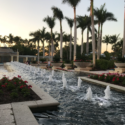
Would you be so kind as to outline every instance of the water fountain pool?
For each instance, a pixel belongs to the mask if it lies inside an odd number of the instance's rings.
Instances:
[[[82,81],[81,85],[79,84],[80,88],[77,86],[78,82],[78,74],[74,72],[63,72],[66,73],[60,72],[54,72],[54,73],[53,77],[51,71],[40,70],[35,77],[31,78],[34,73],[35,72],[30,72],[28,68],[22,68],[22,66],[14,66],[13,64],[13,68],[16,70],[15,75],[17,74],[19,75],[23,74],[22,77],[29,79],[31,79],[34,83],[38,85],[48,93],[54,98],[60,102],[60,104],[57,110],[47,111],[40,113],[34,113],[34,115],[37,119],[38,123],[41,125],[93,125],[125,125],[125,111],[124,107],[125,103],[125,94],[114,91],[113,92],[112,90],[110,94],[110,88],[108,86],[107,89],[91,84]],[[63,89],[63,83],[62,79],[63,79],[66,78],[67,84],[67,89]],[[41,76],[41,72],[44,72],[43,77]],[[53,79],[49,81],[50,77],[51,75]],[[36,77],[38,74],[40,77]],[[86,95],[88,94],[89,96]],[[89,97],[88,99],[86,98]]]

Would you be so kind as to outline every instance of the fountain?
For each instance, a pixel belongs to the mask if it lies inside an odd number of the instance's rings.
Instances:
[[[66,78],[63,78],[63,88],[67,88],[67,83]]]
[[[78,87],[79,89],[81,87],[81,83],[82,81],[79,76],[78,81]]]
[[[92,91],[90,86],[87,90],[87,93],[85,97],[86,100],[92,100]]]
[[[62,78],[62,82],[65,77],[65,75],[63,71]]]
[[[110,91],[110,85],[109,87],[108,85],[104,91],[105,95],[104,98],[106,99],[110,99],[111,92]]]
[[[54,70],[52,70],[52,76],[54,76]]]
[[[50,74],[49,79],[48,81],[52,81],[52,74],[51,76]]]

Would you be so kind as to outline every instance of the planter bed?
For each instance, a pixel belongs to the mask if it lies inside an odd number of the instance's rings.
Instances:
[[[16,77],[15,77],[12,79],[11,80],[4,76],[1,80],[0,78],[0,104],[3,104],[15,102],[27,101],[36,100],[40,100],[40,97],[33,92],[31,88],[33,87],[29,84],[28,83],[27,81],[23,81],[20,76]]]
[[[106,73],[104,74],[105,73],[98,75],[96,74],[87,76],[91,79],[92,79],[104,82],[116,85],[120,86],[124,86],[125,88],[125,75],[116,73]]]

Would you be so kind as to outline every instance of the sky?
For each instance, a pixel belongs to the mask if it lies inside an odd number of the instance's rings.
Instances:
[[[45,17],[49,16],[53,16],[53,11],[52,13],[51,7],[53,6],[57,7],[61,9],[63,13],[63,15],[72,18],[74,18],[74,14],[73,9],[70,5],[62,3],[62,0],[0,0],[0,35],[4,36],[5,35],[13,34],[15,36],[19,36],[25,39],[25,38],[30,39],[29,33],[35,31],[39,29],[42,29],[42,27],[46,27],[46,31],[50,31],[49,27],[47,25],[43,20]],[[110,22],[108,21],[104,24],[103,29],[103,36],[108,35],[120,34],[121,39],[123,36],[123,29],[124,23],[123,25],[124,17],[124,0],[94,0],[94,8],[98,7],[98,8],[105,3],[108,11],[113,13],[115,17],[118,21],[116,22]],[[76,15],[80,15],[82,16],[86,15],[84,14],[89,15],[89,12],[87,12],[87,9],[90,5],[90,0],[81,0],[76,9]],[[65,19],[62,22],[63,31],[66,33],[70,33],[70,30],[68,25]],[[59,22],[60,21],[56,20],[56,24],[53,30],[55,32],[60,32],[60,27]],[[81,42],[81,30],[79,29],[77,30],[78,44],[82,43]],[[102,46],[102,52],[106,50],[106,46],[104,43]],[[86,30],[84,33],[84,42],[86,42]],[[108,48],[108,51],[112,52],[111,51],[111,44]],[[74,27],[73,29],[73,35],[74,33]]]

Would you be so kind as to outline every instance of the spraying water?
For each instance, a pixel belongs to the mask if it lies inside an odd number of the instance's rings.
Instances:
[[[92,100],[92,91],[90,86],[87,90],[87,93],[85,97],[86,100]]]
[[[104,91],[105,95],[104,98],[106,99],[110,99],[111,92],[110,91],[110,85],[109,87],[108,85]]]
[[[48,81],[52,81],[52,74],[51,76],[50,74],[49,79]]]
[[[54,70],[52,70],[52,76],[54,76]]]
[[[63,71],[62,78],[62,82],[65,77],[65,75]]]
[[[81,83],[82,81],[79,76],[78,81],[78,85],[79,89],[81,87]]]
[[[63,78],[63,88],[67,88],[67,83],[66,78]]]

